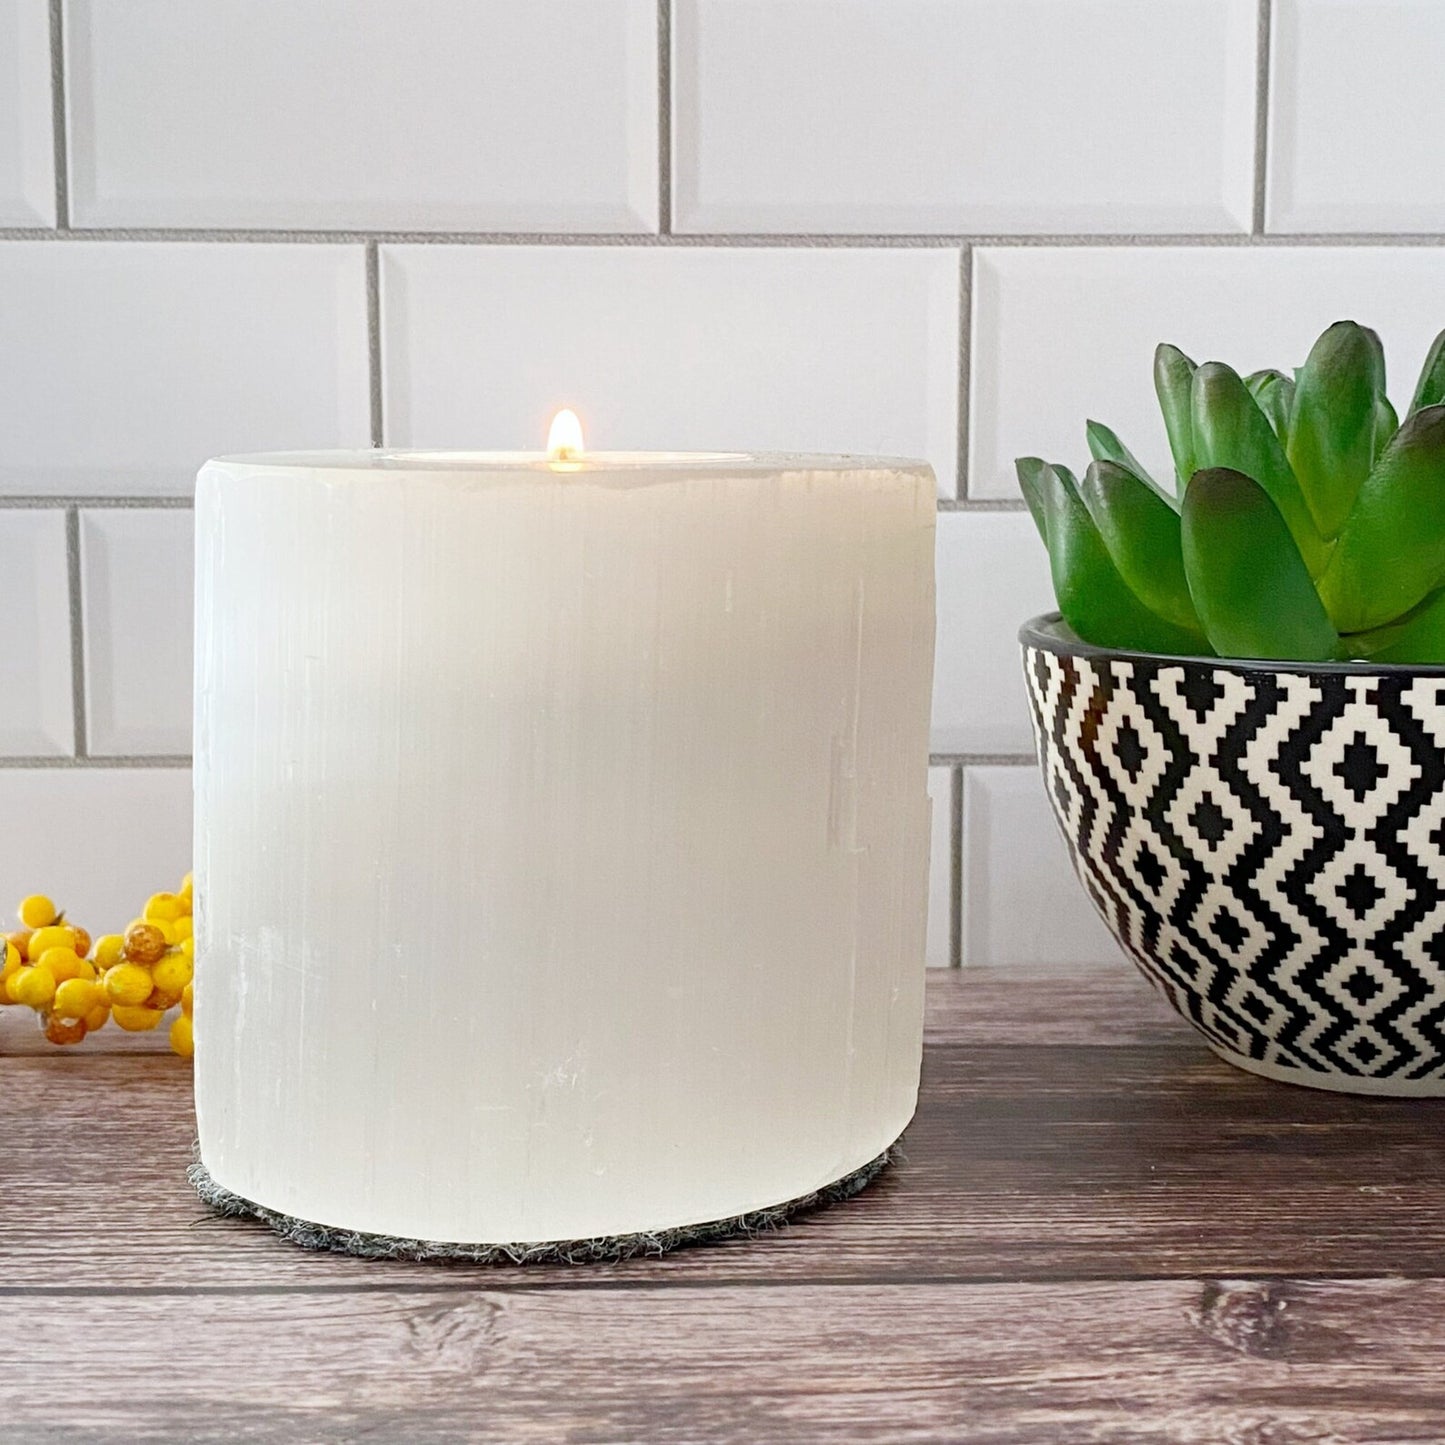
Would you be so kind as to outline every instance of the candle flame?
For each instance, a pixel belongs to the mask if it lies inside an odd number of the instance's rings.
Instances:
[[[557,412],[550,424],[547,441],[547,455],[549,461],[574,461],[582,455],[584,448],[581,424],[575,412],[567,407]]]

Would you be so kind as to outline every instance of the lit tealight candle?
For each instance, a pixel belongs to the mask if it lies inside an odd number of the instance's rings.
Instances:
[[[197,889],[196,1097],[202,1162],[218,1185],[269,1209],[337,1229],[469,1244],[559,1241],[668,1229],[732,1217],[804,1196],[863,1167],[895,1141],[913,1112],[918,1081],[929,824],[926,777],[933,638],[934,477],[924,463],[853,457],[587,453],[575,414],[554,421],[546,454],[355,452],[231,457],[207,464],[197,487],[196,875]]]

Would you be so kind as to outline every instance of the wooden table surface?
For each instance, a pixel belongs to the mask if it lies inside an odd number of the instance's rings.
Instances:
[[[1068,975],[939,974],[931,979],[923,1097],[901,1161],[860,1196],[771,1235],[611,1266],[498,1268],[377,1262],[299,1251],[253,1223],[208,1217],[183,1179],[193,1134],[188,1064],[111,1030],[75,1050],[39,1048],[30,1014],[7,1009],[0,1025],[0,1440],[736,1441],[1221,1442],[1445,1441],[1445,1104],[1348,1098],[1268,1083],[1218,1063],[1135,974],[1096,970]]]

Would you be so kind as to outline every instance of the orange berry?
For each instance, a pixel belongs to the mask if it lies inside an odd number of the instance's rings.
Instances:
[[[177,1016],[170,1026],[169,1035],[170,1046],[175,1053],[186,1058],[193,1057],[194,1049],[192,1019],[184,1013]]]
[[[173,1007],[180,999],[180,993],[155,988],[145,1002],[147,1007],[164,1012]]]
[[[59,983],[56,989],[53,1002],[53,1010],[59,1016],[66,1019],[82,1019],[94,1009],[105,1004],[105,996],[100,986],[93,982],[77,977],[73,977]]]
[[[130,1006],[144,1004],[155,987],[149,971],[137,964],[125,962],[106,970],[103,980],[105,994],[113,1005]]]
[[[112,1009],[112,1016],[116,1024],[125,1031],[138,1032],[153,1030],[161,1020],[162,1015],[160,1011],[146,1007],[122,1005],[117,1004]]]
[[[92,940],[87,930],[72,923],[70,927],[75,937],[73,947],[78,956],[84,958],[91,952]]]
[[[86,1037],[87,1027],[83,1019],[63,1019],[59,1014],[51,1014],[43,1026],[44,1037],[53,1044],[64,1046],[78,1044]]]
[[[27,928],[32,929],[44,927],[55,922],[58,915],[54,901],[43,895],[31,895],[22,900],[18,909],[18,915],[21,923]]]
[[[140,922],[131,926],[125,935],[123,951],[126,959],[133,963],[150,965],[159,961],[166,952],[167,942],[161,929],[152,923]]]
[[[10,932],[6,936],[7,942],[13,945],[18,951],[22,961],[28,961],[29,954],[28,950],[30,941],[33,935],[33,930],[23,929]]]

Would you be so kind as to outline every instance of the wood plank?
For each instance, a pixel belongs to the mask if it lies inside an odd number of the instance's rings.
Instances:
[[[0,1413],[9,1443],[58,1438],[81,1440],[337,1439],[680,1442],[701,1440],[970,1441],[977,1445],[1034,1445],[1038,1442],[1436,1442],[1445,1437],[1445,1372],[1440,1369],[1439,1321],[1445,1313],[1445,1282],[1388,1280],[1276,1283],[1183,1280],[1125,1284],[839,1287],[446,1293],[418,1291],[330,1294],[9,1297],[4,1302],[7,1341],[0,1345]]]
[[[367,1261],[301,1252],[251,1222],[215,1220],[200,1207],[182,1177],[193,1137],[188,1068],[175,1057],[56,1056],[0,1061],[5,1146],[0,1162],[0,1282],[37,1285],[80,1282],[146,1286],[413,1283],[442,1278],[460,1288],[512,1281],[590,1287],[619,1281],[958,1280],[1243,1274],[1435,1274],[1445,1260],[1445,1102],[1360,1099],[1275,1085],[1234,1070],[1188,1042],[1170,1047],[930,1047],[921,1112],[905,1141],[905,1158],[856,1199],[797,1222],[780,1234],[613,1266],[508,1270]]]
[[[1197,1035],[1135,967],[1122,963],[1118,965],[1043,969],[981,968],[930,971],[927,990],[926,1037],[936,1043],[1121,1046],[1127,1044],[1163,1045],[1196,1043]]]

